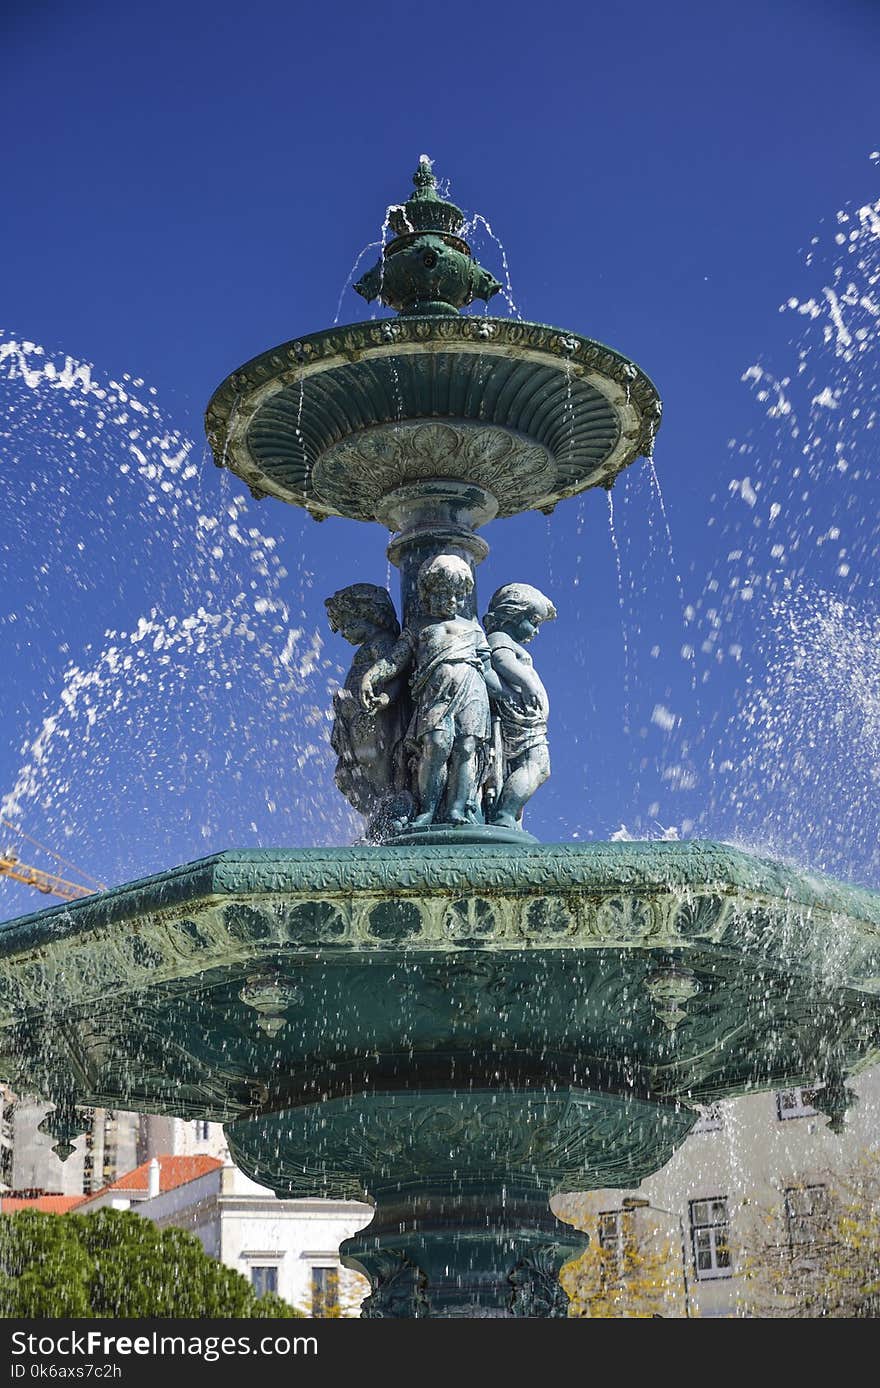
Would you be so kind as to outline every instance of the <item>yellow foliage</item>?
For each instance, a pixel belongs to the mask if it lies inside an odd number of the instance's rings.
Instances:
[[[600,1235],[599,1216],[584,1216],[577,1225],[590,1235],[590,1245],[584,1254],[561,1271],[560,1280],[571,1301],[569,1316],[574,1317],[607,1318],[648,1318],[660,1316],[680,1316],[684,1314],[684,1294],[680,1251],[673,1242],[660,1238],[626,1210],[618,1215],[620,1236],[614,1243]]]
[[[787,1191],[788,1206],[774,1209],[756,1207],[739,1256],[744,1285],[743,1308],[746,1314],[763,1318],[872,1318],[880,1316],[880,1155],[868,1152],[843,1172],[828,1173]],[[811,1200],[808,1217],[793,1218],[800,1192],[821,1192],[821,1198]]]

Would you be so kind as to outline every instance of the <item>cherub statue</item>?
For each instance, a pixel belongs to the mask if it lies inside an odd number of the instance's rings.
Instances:
[[[487,763],[492,732],[489,695],[503,696],[502,686],[492,667],[491,653],[486,636],[476,618],[465,614],[473,588],[473,576],[466,560],[444,553],[422,564],[417,579],[421,610],[417,625],[406,627],[389,655],[377,661],[364,675],[361,685],[363,704],[369,713],[382,708],[385,695],[376,692],[376,686],[393,684],[407,669],[411,670],[409,687],[414,707],[405,743],[414,761],[418,811],[410,827],[425,827],[436,821],[459,824],[478,820],[480,791]]]
[[[356,810],[374,822],[384,817],[392,804],[404,791],[403,738],[409,716],[409,703],[399,681],[390,681],[375,711],[368,715],[360,699],[363,674],[392,652],[401,631],[392,600],[386,590],[370,583],[356,583],[336,592],[325,601],[330,627],[359,648],[341,689],[334,694],[334,720],[330,743],[338,758],[335,774],[336,785]]]
[[[495,731],[496,738],[494,787],[487,792],[488,817],[493,824],[509,828],[522,827],[523,806],[551,774],[547,730],[549,703],[547,693],[524,646],[533,639],[542,623],[557,616],[554,604],[538,590],[528,584],[512,583],[499,588],[492,597],[484,622],[491,652],[493,669],[502,686],[502,695],[494,695]]]

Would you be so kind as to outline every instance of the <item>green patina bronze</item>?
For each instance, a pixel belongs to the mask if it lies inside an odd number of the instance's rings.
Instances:
[[[393,235],[376,266],[354,288],[399,311],[399,317],[316,333],[276,348],[238,369],[220,386],[207,408],[206,427],[216,462],[241,476],[256,497],[270,496],[306,508],[317,520],[335,516],[379,523],[392,533],[387,556],[401,571],[400,615],[389,593],[354,581],[327,599],[331,626],[359,649],[334,708],[333,749],[338,753],[336,784],[365,819],[367,840],[427,843],[464,827],[472,839],[525,842],[523,808],[549,774],[547,693],[524,647],[556,610],[550,598],[515,580],[504,585],[508,598],[503,616],[490,612],[491,634],[481,627],[475,570],[489,549],[477,531],[490,520],[535,509],[549,514],[560,501],[598,486],[610,488],[619,472],[652,448],[662,409],[657,391],[640,369],[622,355],[578,335],[518,320],[462,317],[458,309],[501,288],[471,257],[462,210],[438,195],[430,161],[422,157],[408,202],[388,210]]]
[[[617,844],[279,850],[226,853],[9,924],[0,931],[0,1055],[8,1081],[54,1097],[61,1143],[77,1133],[76,1105],[128,1108],[224,1121],[231,1151],[246,1172],[284,1196],[366,1197],[376,1202],[376,1218],[346,1253],[371,1276],[388,1303],[435,1315],[534,1307],[540,1264],[557,1267],[582,1247],[582,1237],[551,1218],[545,1204],[552,1193],[634,1184],[666,1162],[697,1119],[696,1105],[762,1088],[825,1080],[835,1124],[847,1104],[841,1077],[877,1060],[880,1037],[880,897],[712,843]]]
[[[501,284],[473,260],[470,248],[461,235],[465,222],[464,214],[459,208],[439,197],[430,161],[423,155],[413,180],[416,190],[404,204],[389,209],[387,221],[396,236],[384,248],[379,263],[353,286],[369,303],[376,299],[403,314],[453,314],[477,298],[487,301],[501,290]]]
[[[380,505],[382,498],[402,485],[436,476],[475,481],[498,493],[498,516],[548,508],[593,486],[609,486],[620,471],[651,450],[662,412],[657,390],[640,369],[612,349],[571,332],[515,319],[432,315],[370,321],[310,334],[269,350],[239,368],[214,392],[205,420],[215,462],[235,472],[258,497],[269,496],[304,507],[318,520],[337,515],[387,524]]]
[[[221,1120],[241,1168],[282,1196],[364,1196],[376,1205],[371,1225],[343,1247],[344,1260],[371,1277],[364,1317],[565,1316],[568,1304],[555,1274],[586,1240],[548,1212],[551,1194],[636,1183],[668,1161],[707,1102],[764,1088],[824,1082],[815,1102],[837,1132],[853,1099],[845,1078],[880,1058],[880,896],[712,843],[540,845],[523,829],[523,810],[549,774],[549,698],[526,647],[557,611],[552,599],[512,575],[481,609],[475,570],[488,551],[480,526],[603,486],[652,446],[661,406],[651,381],[619,353],[572,333],[511,319],[461,316],[458,309],[500,287],[472,258],[460,209],[439,197],[428,161],[421,161],[410,200],[388,212],[393,238],[357,290],[400,311],[400,316],[303,336],[240,367],[214,394],[206,418],[214,456],[260,495],[303,506],[317,519],[338,516],[379,523],[392,533],[387,556],[401,571],[401,600],[353,575],[326,601],[329,626],[356,650],[332,712],[337,786],[364,819],[365,847],[224,853],[0,928],[0,1067],[8,1083],[55,1100],[45,1126],[63,1157],[82,1128],[83,1104]]]

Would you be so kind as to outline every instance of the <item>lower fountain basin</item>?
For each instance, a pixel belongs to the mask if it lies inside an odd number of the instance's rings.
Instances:
[[[213,1117],[227,1122],[358,1094],[463,1089],[536,1092],[542,1085],[690,1105],[777,1084],[815,1081],[831,1060],[847,1071],[872,1061],[880,1030],[880,895],[791,869],[723,845],[699,843],[470,845],[226,852],[138,882],[12,921],[0,928],[0,1069],[8,1082],[75,1096],[78,1102]]]
[[[13,1088],[53,1099],[60,1152],[77,1132],[77,1104],[222,1120],[232,1152],[245,1171],[283,1196],[358,1196],[378,1202],[376,1221],[347,1255],[374,1279],[373,1314],[563,1314],[556,1311],[504,1310],[544,1304],[548,1272],[578,1246],[551,1219],[539,1239],[534,1214],[553,1193],[634,1184],[666,1163],[697,1117],[698,1105],[753,1090],[825,1082],[815,1104],[839,1127],[849,1099],[843,1077],[877,1061],[880,1036],[880,896],[711,843],[540,845],[453,844],[223,853],[154,877],[8,923],[0,929],[0,1074]],[[431,1312],[426,1266],[449,1267],[450,1247],[466,1249],[469,1271],[438,1289]],[[510,1203],[532,1213],[530,1271],[517,1261]],[[502,1236],[454,1228],[456,1215],[496,1207]],[[476,1266],[503,1246],[511,1253],[504,1275]]]

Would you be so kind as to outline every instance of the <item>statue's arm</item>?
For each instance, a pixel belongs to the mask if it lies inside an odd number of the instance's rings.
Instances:
[[[492,661],[495,672],[507,687],[521,694],[530,704],[539,705],[544,692],[542,684],[533,666],[519,659],[513,650],[505,646],[496,646],[492,653]]]
[[[500,699],[504,694],[504,687],[494,667],[494,662],[490,654],[481,654],[483,674],[489,696]]]
[[[411,639],[405,631],[401,636],[387,656],[375,662],[367,671],[360,682],[361,701],[366,710],[371,713],[388,704],[398,691],[393,687],[382,694],[376,694],[376,686],[387,685],[401,676],[412,660],[413,650]]]

